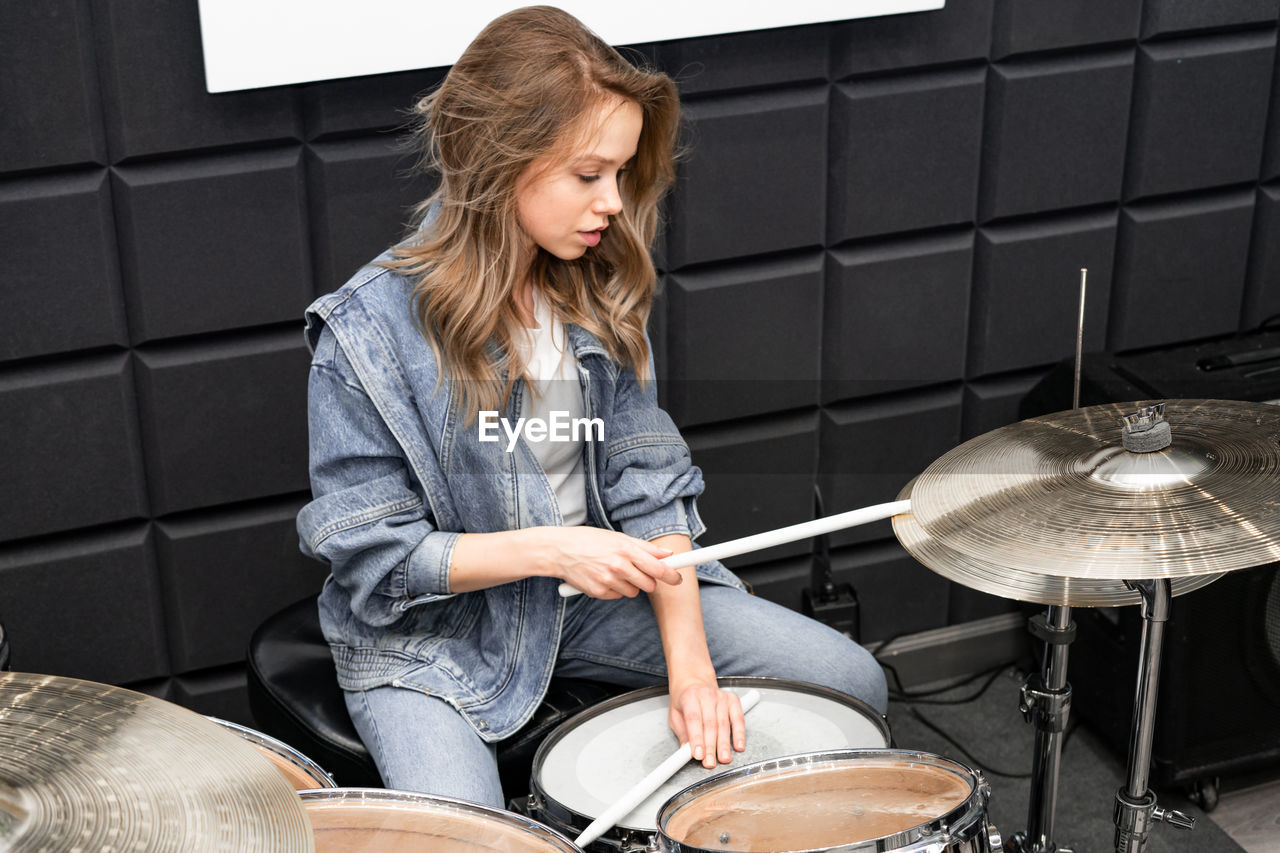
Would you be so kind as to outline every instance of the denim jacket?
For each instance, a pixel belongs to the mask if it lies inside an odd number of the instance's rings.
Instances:
[[[565,607],[554,578],[530,578],[460,595],[449,591],[450,557],[459,533],[498,531],[562,523],[553,491],[523,437],[509,453],[506,442],[480,442],[475,419],[469,419],[416,323],[411,306],[411,283],[403,276],[371,264],[340,289],[318,300],[306,311],[306,340],[313,355],[309,383],[310,471],[314,499],[301,510],[297,522],[302,551],[331,565],[319,602],[322,629],[332,648],[340,685],[350,691],[391,684],[441,697],[458,709],[484,740],[508,737],[529,719],[543,696],[554,668]],[[674,423],[657,405],[653,382],[641,386],[632,372],[611,359],[597,338],[576,325],[565,326],[577,360],[587,417],[604,421],[604,440],[584,443],[589,523],[647,540],[675,532],[697,537],[704,529],[694,503],[704,484]],[[697,566],[701,580],[740,587],[742,582],[717,562]],[[503,415],[513,423],[521,412],[525,383],[517,382]]]

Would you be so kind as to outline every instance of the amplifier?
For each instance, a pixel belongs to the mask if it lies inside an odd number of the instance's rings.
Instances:
[[[1217,804],[1219,777],[1280,766],[1280,562],[1229,573],[1205,587],[1174,599],[1165,636],[1153,748],[1152,780],[1155,785],[1184,787],[1207,812]],[[1280,403],[1280,332],[1276,331],[1131,355],[1092,354],[1081,361],[1081,405],[1142,400],[1205,398]],[[1128,752],[1142,625],[1138,606],[1073,609],[1079,633],[1069,652],[1069,680],[1073,689],[1072,710],[1124,761]],[[1068,359],[1054,368],[1023,400],[1019,412],[1023,418],[1071,408],[1074,362]]]

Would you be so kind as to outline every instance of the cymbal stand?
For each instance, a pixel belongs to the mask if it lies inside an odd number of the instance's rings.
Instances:
[[[1160,808],[1156,804],[1156,797],[1148,788],[1164,628],[1169,616],[1172,595],[1170,580],[1166,578],[1147,581],[1130,581],[1125,583],[1140,593],[1143,624],[1140,660],[1131,731],[1126,785],[1117,790],[1114,820],[1116,826],[1115,849],[1118,853],[1140,853],[1144,850],[1151,825],[1157,821],[1163,821],[1177,828],[1192,829],[1196,819],[1179,811]]]
[[[1063,737],[1069,713],[1071,689],[1066,679],[1069,645],[1076,637],[1076,624],[1071,620],[1071,607],[1055,605],[1029,620],[1029,632],[1045,642],[1042,672],[1028,675],[1021,692],[1020,706],[1025,718],[1035,726],[1035,736],[1027,831],[1016,833],[1010,841],[1013,853],[1072,853],[1071,848],[1058,848],[1053,841],[1054,823]]]

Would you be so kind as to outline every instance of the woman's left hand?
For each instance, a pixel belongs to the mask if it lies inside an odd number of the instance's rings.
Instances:
[[[745,748],[745,721],[739,698],[735,693],[719,688],[714,677],[678,683],[674,681],[670,684],[669,724],[681,743],[689,742],[693,757],[709,769],[731,762],[733,751],[742,752]]]

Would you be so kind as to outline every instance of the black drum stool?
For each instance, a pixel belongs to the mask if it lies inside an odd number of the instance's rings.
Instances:
[[[315,597],[308,597],[279,611],[260,625],[251,638],[247,658],[248,691],[251,710],[259,730],[292,746],[329,772],[342,787],[384,787],[373,760],[358,736],[345,705],[328,645],[321,632]],[[529,722],[513,736],[499,743],[497,751],[500,779],[507,798],[527,794],[534,754],[543,737],[562,721],[585,708],[624,691],[624,687],[578,679],[554,678],[543,701]]]

